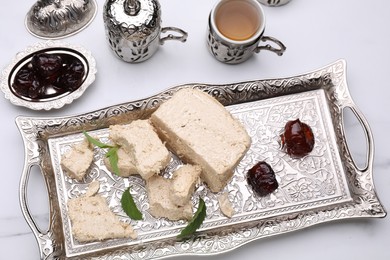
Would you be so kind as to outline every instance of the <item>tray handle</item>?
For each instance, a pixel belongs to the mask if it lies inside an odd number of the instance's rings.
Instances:
[[[372,133],[369,125],[367,121],[364,116],[357,107],[357,106],[353,104],[349,104],[344,107],[344,111],[347,108],[351,110],[351,111],[355,116],[359,122],[364,132],[364,134],[366,138],[366,143],[367,149],[365,165],[363,168],[359,167],[354,160],[352,156],[351,155],[353,165],[356,171],[361,173],[363,174],[368,173],[372,173],[374,157],[374,142]],[[347,146],[347,148],[349,153],[351,154],[348,148]],[[345,135],[345,131],[344,129],[344,133]]]
[[[40,259],[51,259],[50,255],[51,256],[54,251],[52,233],[53,232],[47,231],[51,230],[50,226],[52,225],[50,217],[50,221],[48,230],[46,231],[41,230],[34,219],[30,211],[28,204],[27,193],[27,189],[32,167],[38,167],[42,174],[42,169],[38,162],[34,162],[28,163],[27,161],[24,165],[23,171],[21,177],[19,191],[19,197],[21,210],[24,217],[27,223],[31,229],[38,243],[40,254]]]

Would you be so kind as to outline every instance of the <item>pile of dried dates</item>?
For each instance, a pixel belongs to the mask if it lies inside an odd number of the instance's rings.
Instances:
[[[79,88],[83,82],[85,74],[85,68],[82,62],[76,57],[72,55],[64,53],[47,53],[43,52],[32,55],[31,61],[22,66],[16,74],[12,86],[14,93],[22,97],[34,100],[40,100],[55,97],[65,93],[69,93]]]

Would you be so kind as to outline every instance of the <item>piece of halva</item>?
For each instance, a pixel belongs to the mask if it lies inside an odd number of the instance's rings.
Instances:
[[[72,145],[71,149],[63,155],[61,161],[61,165],[63,169],[69,177],[73,178],[79,181],[81,181],[84,177],[93,160],[93,148],[85,138],[82,142]]]
[[[139,172],[133,162],[133,158],[123,147],[119,147],[118,151],[117,149],[117,153],[118,159],[117,164],[119,171],[119,175],[122,177],[128,177],[131,175],[137,174]],[[113,170],[110,161],[108,157],[104,157],[104,162],[106,166],[109,171],[113,172]]]
[[[87,191],[86,195],[70,199],[68,202],[68,212],[71,223],[71,227],[72,233],[76,240],[82,243],[89,242],[107,240],[105,239],[124,238],[130,238],[135,239],[137,238],[137,234],[131,225],[121,221],[119,219],[110,209],[105,198]]]
[[[230,218],[233,216],[235,211],[234,210],[233,206],[228,197],[228,193],[226,191],[218,196],[218,201],[220,208],[221,212],[226,216]]]
[[[167,166],[171,159],[171,156],[169,152],[158,136],[153,127],[148,120],[136,120],[126,125],[114,125],[110,126],[110,133],[109,133],[111,140],[123,147],[132,158],[132,161],[141,177],[146,180],[152,176],[158,173]]]
[[[187,164],[182,166],[175,171],[173,173],[171,189],[171,198],[174,203],[179,206],[183,206],[187,204],[190,200],[195,188],[195,186],[198,181],[200,176],[201,170],[200,166]]]
[[[183,160],[188,163],[201,166],[202,170],[201,178],[208,186],[212,192],[218,192],[222,190],[230,180],[235,168],[250,147],[251,140],[246,130],[242,124],[227,111],[225,107],[214,98],[201,90],[186,88],[178,91],[168,100],[161,104],[156,111],[152,114],[150,119],[162,139],[166,142],[168,147],[178,155]]]
[[[156,218],[163,217],[173,221],[178,220],[190,220],[193,214],[192,209],[192,204],[190,200],[183,206],[179,206],[174,203],[171,198],[171,189],[172,181],[171,179],[167,179],[161,176],[157,175],[153,176],[146,181],[146,184],[149,202],[149,213]]]

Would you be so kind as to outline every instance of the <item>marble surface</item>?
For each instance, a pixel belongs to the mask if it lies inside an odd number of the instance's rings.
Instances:
[[[24,160],[24,150],[22,141],[14,120],[17,115],[36,116],[60,116],[77,114],[149,96],[172,86],[187,83],[229,83],[257,79],[291,76],[316,69],[342,58],[347,61],[347,79],[352,97],[369,122],[374,136],[375,146],[374,179],[378,195],[386,209],[390,204],[390,164],[388,132],[390,128],[389,105],[390,89],[388,75],[390,64],[390,32],[387,27],[390,23],[390,2],[386,0],[369,1],[357,0],[320,0],[310,1],[294,0],[284,6],[276,8],[264,7],[267,17],[266,35],[273,36],[284,42],[287,47],[286,53],[281,58],[270,52],[262,52],[244,63],[237,65],[226,65],[218,62],[207,52],[205,40],[208,13],[217,0],[161,0],[163,26],[177,26],[190,33],[186,43],[166,42],[150,60],[140,64],[128,64],[115,57],[109,48],[105,38],[102,14],[104,1],[98,1],[98,13],[91,25],[81,32],[63,40],[71,43],[82,45],[92,52],[97,62],[97,79],[82,97],[60,110],[44,111],[34,111],[13,105],[4,98],[0,98],[0,110],[2,122],[0,160],[2,171],[0,198],[0,259],[39,259],[37,243],[20,210],[18,194],[19,182]],[[314,259],[389,259],[388,238],[390,231],[390,222],[388,217],[383,219],[354,219],[327,223],[296,232],[256,241],[225,254],[207,257],[207,259]],[[0,9],[0,69],[5,68],[16,53],[41,40],[29,34],[24,25],[25,16],[34,1],[6,1]],[[48,211],[44,185],[38,172],[30,177],[29,190],[29,204],[38,223],[45,228],[48,218]],[[345,122],[350,146],[356,161],[364,163],[366,147],[360,128],[353,116],[347,116]],[[195,260],[199,257],[189,256],[181,259]]]

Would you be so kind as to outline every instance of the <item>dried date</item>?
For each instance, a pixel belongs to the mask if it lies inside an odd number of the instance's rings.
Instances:
[[[309,125],[303,123],[298,119],[291,121],[287,122],[284,129],[284,133],[280,136],[281,140],[282,148],[285,149],[286,153],[293,157],[300,158],[306,155],[312,151],[314,147],[315,142],[314,137],[312,130]]]
[[[59,77],[58,77],[55,86],[61,89],[74,90],[78,88],[81,84],[83,79],[84,73],[84,67],[82,63],[78,60],[74,60],[76,61],[72,61],[69,65]]]
[[[273,192],[277,189],[279,185],[276,179],[275,173],[269,164],[263,161],[261,161],[256,164],[248,171],[247,176],[247,180],[249,184],[256,193],[260,196],[265,196]]]
[[[33,55],[33,56],[31,60],[31,64],[33,68],[37,73],[37,75],[41,76],[43,79],[50,78],[48,79],[58,76],[59,73],[63,65],[62,57],[60,55],[44,53],[40,53]]]
[[[15,91],[20,95],[25,96],[29,96],[29,90],[32,86],[36,85],[38,81],[35,74],[30,67],[23,67],[16,73],[13,86]]]

